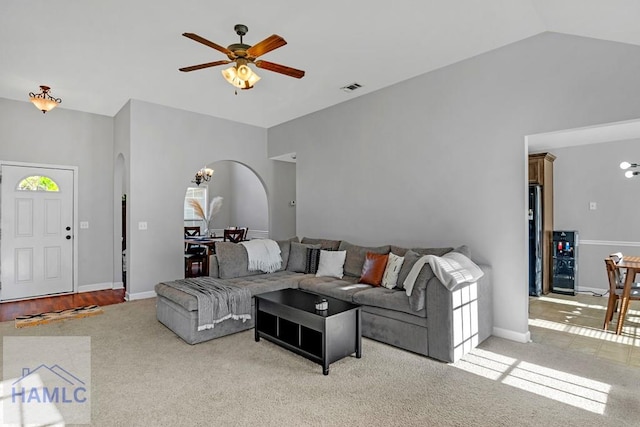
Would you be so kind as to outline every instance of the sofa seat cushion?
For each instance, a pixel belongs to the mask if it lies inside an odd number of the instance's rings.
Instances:
[[[353,302],[353,296],[355,293],[372,287],[370,285],[360,284],[357,283],[357,278],[345,276],[343,279],[339,279],[332,277],[310,277],[308,276],[299,281],[299,288],[309,292],[321,295],[328,296],[349,302]]]
[[[176,289],[161,282],[155,285],[155,291],[158,296],[166,298],[179,305],[188,311],[197,311],[198,307],[197,301],[196,297],[185,292]]]
[[[415,316],[426,317],[426,312],[423,308],[421,311],[415,311],[410,307],[409,298],[403,290],[389,289],[382,287],[375,287],[365,290],[361,290],[353,295],[353,302],[358,304],[375,307],[407,313]]]
[[[313,275],[307,275],[285,271],[281,271],[273,273],[264,273],[256,276],[242,277],[226,280],[226,282],[247,288],[253,296],[264,293],[289,288],[298,288],[298,284],[301,279],[305,277],[313,277]]]
[[[270,273],[265,273],[257,275],[232,279],[226,279],[225,282],[243,286],[248,288],[252,296],[257,294],[289,288],[298,288],[298,283],[305,275],[301,274],[297,274],[285,271]],[[197,297],[176,289],[161,282],[154,287],[157,295],[168,299],[181,306],[188,311],[198,311]],[[311,275],[306,277],[315,277]]]

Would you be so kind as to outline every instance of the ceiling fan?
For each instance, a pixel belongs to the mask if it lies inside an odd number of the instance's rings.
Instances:
[[[271,51],[283,46],[287,43],[282,37],[274,34],[252,46],[243,43],[243,37],[248,31],[248,27],[242,24],[238,24],[233,28],[240,37],[240,43],[234,43],[225,48],[194,33],[183,33],[183,36],[224,53],[229,59],[200,64],[178,69],[183,72],[188,72],[226,64],[235,63],[235,65],[222,71],[224,78],[235,87],[242,89],[250,89],[261,78],[250,69],[248,65],[252,63],[259,68],[297,78],[301,78],[305,75],[304,71],[271,62],[256,59]]]

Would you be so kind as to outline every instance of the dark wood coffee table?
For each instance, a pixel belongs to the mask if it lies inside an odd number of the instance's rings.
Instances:
[[[361,311],[360,306],[333,298],[318,295],[295,289],[285,289],[255,296],[255,339],[257,343],[262,337],[323,366],[323,375],[328,375],[330,364],[354,353],[357,358],[361,358]],[[328,310],[316,311],[315,304],[323,298],[328,301]]]

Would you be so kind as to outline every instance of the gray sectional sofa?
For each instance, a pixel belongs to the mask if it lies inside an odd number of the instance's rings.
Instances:
[[[453,362],[490,336],[492,327],[491,269],[485,265],[479,265],[485,275],[475,283],[466,283],[452,291],[448,290],[433,273],[429,264],[425,264],[417,278],[411,296],[407,296],[404,290],[358,284],[367,252],[388,253],[404,256],[406,265],[423,255],[441,255],[454,250],[469,256],[466,248],[404,248],[391,245],[372,247],[355,245],[345,241],[304,238],[300,244],[297,238],[278,242],[283,262],[282,269],[273,273],[247,271],[248,259],[246,249],[241,245],[224,242],[216,243],[216,254],[211,256],[209,275],[246,288],[250,291],[252,297],[259,294],[286,288],[294,288],[355,303],[362,305],[362,336],[445,362]],[[197,331],[197,299],[162,282],[155,286],[157,297],[157,319],[190,345],[233,333],[253,328],[255,322],[228,319],[210,329]],[[300,259],[307,247],[346,251],[343,279],[305,274]]]

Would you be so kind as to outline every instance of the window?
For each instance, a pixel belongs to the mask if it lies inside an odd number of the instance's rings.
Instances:
[[[56,192],[60,192],[59,188],[56,182],[49,177],[43,176],[34,175],[23,179],[18,185],[17,190],[20,191],[33,191]]]
[[[189,187],[186,192],[184,204],[184,220],[201,220],[201,218],[195,214],[193,207],[189,205],[189,200],[193,199],[198,201],[203,208],[207,206],[207,188]]]

